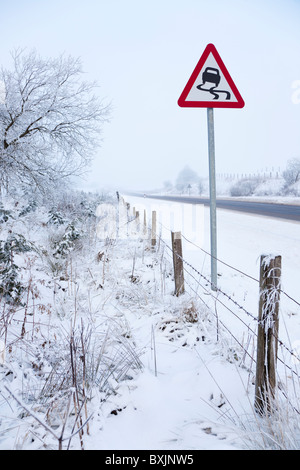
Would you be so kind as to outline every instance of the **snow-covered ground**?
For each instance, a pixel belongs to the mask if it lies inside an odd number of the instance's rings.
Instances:
[[[110,243],[101,239],[98,223],[98,237],[90,231],[87,246],[78,252],[74,251],[65,275],[52,281],[39,264],[36,273],[40,272],[40,295],[50,311],[41,310],[27,320],[26,333],[21,341],[19,332],[24,316],[9,329],[5,364],[1,365],[0,449],[57,449],[58,441],[53,434],[59,436],[65,420],[65,399],[67,387],[55,388],[54,380],[62,377],[56,371],[66,363],[69,338],[72,330],[78,341],[89,331],[94,361],[99,357],[99,363],[91,381],[86,409],[82,413],[82,419],[90,418],[80,442],[79,433],[71,439],[70,449],[139,450],[177,450],[230,449],[299,447],[299,421],[288,406],[284,394],[278,397],[286,414],[264,423],[253,411],[255,368],[251,357],[255,357],[255,340],[251,330],[257,327],[259,259],[261,254],[280,254],[282,258],[282,288],[293,299],[300,301],[297,274],[300,258],[300,224],[221,210],[217,210],[218,240],[218,258],[226,264],[218,262],[218,285],[220,292],[212,292],[209,285],[210,269],[209,242],[209,209],[202,207],[196,209],[188,205],[124,196],[126,203],[130,203],[129,223],[124,205],[120,213],[118,238]],[[279,336],[284,345],[300,353],[300,306],[283,294],[281,301]],[[185,273],[186,293],[178,298],[174,296],[172,260],[170,256],[170,229],[182,232],[187,237],[183,241],[183,256],[191,276]],[[149,237],[139,231],[133,216],[133,208],[139,211],[142,226],[144,209],[149,223],[152,211],[157,211],[159,231],[162,238],[155,250],[151,249]],[[281,390],[289,392],[294,405],[299,384],[292,381],[291,374],[279,363]],[[46,242],[41,227],[45,227],[45,219],[41,216],[34,231],[35,241]],[[287,362],[296,368],[295,359],[282,347],[279,354]],[[66,420],[65,436],[72,434],[73,418]],[[71,397],[78,385],[70,382],[69,391]],[[32,231],[32,219],[22,224]],[[87,364],[95,371],[92,360]],[[53,365],[54,352],[58,362]],[[66,339],[64,352],[62,338]]]
[[[247,311],[255,317],[258,313],[259,275],[259,263],[261,254],[273,254],[282,256],[282,290],[289,295],[281,295],[280,327],[279,336],[289,350],[298,355],[300,350],[300,330],[299,305],[292,300],[300,301],[297,275],[300,258],[300,227],[298,223],[222,210],[217,210],[218,246],[218,287]],[[146,198],[127,197],[126,199],[141,215],[145,209],[149,218],[152,211],[156,211],[163,240],[170,246],[170,229],[181,232],[187,237],[183,239],[183,258],[201,273],[204,278],[185,265],[206,290],[199,288],[197,292],[213,310],[217,309],[218,317],[239,341],[245,344],[251,339],[247,338],[247,326],[256,330],[255,321],[229,301],[221,294],[212,293],[208,282],[210,275],[210,256],[205,253],[210,251],[209,208],[191,209],[191,205],[165,202]],[[203,372],[208,366],[210,376],[226,394],[231,410],[229,414],[239,416],[249,411],[252,405],[247,399],[253,395],[253,389],[248,389],[241,377],[241,372],[236,367],[218,360],[213,355],[207,358],[207,346],[202,348],[198,345],[193,351],[196,362],[191,369]],[[200,389],[195,386],[198,391],[196,395],[206,401],[206,408],[196,402],[195,406],[200,416],[207,416],[207,395],[202,395]],[[290,363],[289,353],[283,348],[281,352],[285,362]],[[186,274],[186,282],[195,285],[194,280]],[[197,299],[192,290],[186,285],[188,294]],[[217,437],[212,445],[221,448],[223,443],[217,442]],[[252,279],[231,268],[234,267],[257,280]],[[232,311],[222,307],[223,301]],[[218,421],[218,417],[210,415],[210,419]],[[202,385],[210,383],[207,376]],[[227,428],[227,437],[233,437]],[[165,255],[168,259],[169,252],[166,248]],[[221,301],[221,305],[213,299],[217,298]],[[298,362],[292,357],[292,364]],[[249,376],[245,382],[249,385]],[[204,449],[207,444],[203,441]],[[246,391],[248,396],[245,402]]]

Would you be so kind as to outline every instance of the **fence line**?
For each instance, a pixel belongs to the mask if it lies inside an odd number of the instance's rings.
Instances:
[[[199,299],[214,316],[216,317],[217,321],[229,334],[239,345],[244,352],[244,353],[248,355],[253,362],[257,362],[244,347],[241,343],[236,337],[229,329],[222,320],[220,320],[216,314],[210,307],[203,299],[197,291],[187,282],[185,277],[185,282],[194,293]],[[232,310],[216,297],[213,296],[210,291],[209,291],[197,281],[197,279],[192,275],[184,268],[186,273],[190,275],[210,296],[220,303],[228,310],[233,314],[235,315],[235,314]],[[247,325],[238,317],[236,317],[246,325],[249,331],[250,330],[256,337],[256,332],[254,331]],[[167,244],[162,240],[165,245],[168,249],[169,248]],[[170,259],[171,261],[171,255],[169,255]]]
[[[184,282],[216,318],[217,330],[217,340],[219,340],[219,324],[240,347],[243,354],[239,361],[251,371],[253,363],[256,369],[254,408],[260,415],[273,413],[273,400],[275,396],[275,388],[282,394],[291,408],[300,416],[300,411],[292,402],[293,398],[289,396],[281,383],[276,365],[276,361],[280,362],[283,366],[291,372],[291,378],[294,389],[295,396],[297,396],[294,375],[298,380],[298,386],[300,377],[297,371],[297,363],[300,363],[300,357],[285,344],[278,336],[278,320],[273,322],[273,308],[276,312],[278,307],[276,303],[280,293],[284,295],[291,301],[300,306],[299,302],[281,289],[280,283],[274,281],[274,291],[268,299],[262,287],[262,275],[259,280],[216,257],[218,262],[259,284],[260,288],[259,295],[259,307],[270,311],[270,317],[266,316],[259,311],[259,316],[255,316],[219,287],[214,285],[214,293],[201,283],[201,278],[212,287],[213,282],[183,257],[182,250],[178,250],[178,246],[174,244],[174,232],[159,222],[161,229],[158,237],[157,228],[156,211],[152,211],[152,227],[146,227],[146,211],[144,211],[144,237],[148,230],[152,247],[157,253],[161,250],[161,246],[166,247],[166,251],[163,247],[163,255],[167,254],[173,262],[175,286],[175,294],[180,295],[184,293]],[[219,317],[216,307],[217,301],[248,329],[248,337],[244,345]],[[243,319],[219,298],[219,293],[223,296],[237,308],[257,323],[257,333]],[[204,300],[197,290],[199,285],[215,302],[215,312]],[[285,358],[278,357],[279,345],[283,354],[283,350],[287,351],[291,357],[296,359],[295,368],[286,363]],[[181,248],[181,236],[187,242],[191,244],[210,257],[213,257],[210,253],[190,240],[179,231],[180,243]],[[162,237],[161,232],[164,227],[171,235],[172,249]],[[248,350],[254,337],[257,337],[256,352],[256,360]],[[269,373],[269,362],[270,357],[269,348],[273,348],[275,353],[273,368],[270,360],[271,380]],[[190,277],[197,283],[195,288],[186,280]],[[267,278],[274,277],[271,268],[266,274]],[[247,366],[245,360],[248,355],[251,364]],[[182,288],[180,294],[177,287],[182,282]],[[189,271],[191,270],[198,275],[199,280]],[[262,344],[262,329],[264,333],[264,339]],[[137,225],[137,232],[140,232],[140,226]],[[180,260],[179,269],[176,260]],[[274,303],[270,309],[270,301]],[[261,258],[261,273],[263,267]],[[272,324],[277,322],[277,328]],[[272,281],[269,287],[273,288]],[[136,213],[134,218],[140,214]]]
[[[223,291],[220,287],[216,287],[216,291],[221,293],[222,294],[235,304],[238,308],[242,310],[249,316],[256,321],[257,321],[257,317],[256,317],[249,312],[228,294]],[[192,265],[187,261],[183,258],[181,258],[184,264],[188,266],[207,282],[211,285],[213,284],[211,280],[209,279]],[[166,242],[161,238],[161,240],[170,251],[172,251],[172,250]],[[212,293],[211,295],[214,299],[215,298]]]
[[[244,357],[241,362],[242,363],[245,359],[245,355],[249,356],[250,360],[257,366],[257,359],[255,359],[225,324],[218,317],[195,289],[187,282],[185,277],[185,282],[194,293],[217,319],[217,323],[223,327],[239,346],[244,353]],[[216,297],[207,289],[188,271],[184,268],[185,272],[191,276],[197,283],[203,289],[216,301],[218,301],[222,305],[246,326],[248,330],[252,333],[255,338],[259,335],[251,328],[226,305],[217,297]],[[300,358],[296,355],[274,334],[273,330],[270,330],[271,334],[281,347],[285,349],[298,361],[300,362]],[[279,382],[277,388],[281,392],[292,408],[300,416],[300,411],[294,406]],[[300,380],[300,374],[279,357],[276,359],[294,375]],[[165,246],[171,251],[171,249],[165,241],[160,237],[159,237]],[[257,323],[259,326],[260,321],[251,314],[250,315]],[[234,302],[237,306],[242,307],[229,296],[228,298]],[[270,406],[265,406],[267,412],[270,412],[271,408]],[[264,410],[260,408],[259,412],[263,415]],[[224,292],[219,289],[221,293],[227,296]],[[195,268],[187,262],[188,263],[195,271]],[[269,392],[269,385],[267,385],[267,389]],[[207,278],[200,273],[202,277]],[[170,259],[172,258],[168,252]],[[267,381],[269,378],[267,374]],[[249,314],[245,309],[244,311]],[[200,272],[197,269],[196,272]]]
[[[257,333],[255,332],[223,302],[211,292],[207,289],[193,276],[185,269],[186,272],[197,282],[199,286],[207,292],[214,300],[218,302],[229,311],[238,319],[257,337]],[[228,294],[221,289],[220,287],[216,287],[216,291],[223,295],[237,307],[254,320],[258,325],[259,321],[257,317],[256,317],[248,311]],[[283,348],[293,357],[300,363],[300,357],[293,352],[279,337],[272,332],[272,334],[281,347]],[[194,271],[209,284],[212,285],[212,281],[209,279],[186,260],[182,256],[181,258],[184,264],[188,266]],[[227,263],[223,262],[225,264],[230,268],[234,270],[239,272],[249,278],[259,283],[257,279],[232,266]],[[295,375],[300,378],[299,374],[290,366],[283,361],[282,359],[278,358],[278,361],[287,367]],[[172,252],[171,248],[160,235],[158,240],[161,242]],[[279,288],[279,292],[284,294],[291,300],[300,305],[297,301],[280,289]],[[160,223],[161,226],[166,229],[171,233],[171,230],[164,226]],[[182,235],[187,241],[191,243],[197,247],[197,245],[187,239]],[[210,256],[212,255],[199,247],[198,248],[200,249]],[[193,290],[200,299],[203,300],[196,291]],[[234,335],[225,327],[228,332],[234,337]],[[256,362],[254,358],[251,359]],[[181,256],[177,254],[178,257]],[[207,304],[205,305],[209,308]]]
[[[227,305],[218,297],[218,294],[224,295],[226,299],[234,304],[238,309],[242,311],[259,325],[259,321],[258,318],[248,311],[228,294],[219,287],[215,286],[217,294],[216,296],[203,285],[192,273],[187,270],[186,265],[199,276],[212,286],[212,281],[181,256],[177,252],[175,256],[182,260],[184,271],[211,297],[214,301],[219,303],[243,323],[252,334],[257,338],[257,333],[248,325]],[[197,296],[201,301],[216,317],[218,322],[230,335],[239,345],[246,355],[247,354],[254,363],[257,362],[244,347],[236,337],[222,321],[218,317],[213,311],[211,307],[206,303],[200,295],[187,281],[185,276],[185,281],[189,287]],[[162,243],[170,252],[165,251],[174,262],[174,256],[172,248],[168,244],[162,237],[163,236],[157,234],[157,227],[156,225],[153,233],[153,227],[148,227],[151,239],[155,238],[157,252],[160,248]],[[300,357],[294,352],[272,331],[271,333],[282,349],[283,347],[296,361],[300,363]],[[216,259],[229,268],[258,283],[261,281],[237,268],[217,258]],[[282,363],[286,368],[290,370],[292,374],[299,378],[300,376],[293,368],[282,359],[278,357],[278,361]],[[211,257],[211,254],[190,240],[182,234],[180,235],[189,243],[193,245],[207,255]],[[300,303],[284,291],[279,288],[279,292],[286,296],[290,300],[300,307]],[[155,214],[155,225],[158,224],[172,234],[172,231],[161,223],[156,221],[156,212]]]
[[[259,280],[256,278],[233,266],[217,257],[214,256],[209,252],[190,240],[182,233],[182,238],[189,243],[197,248],[204,253],[210,257],[215,259],[220,263],[233,270],[254,281],[259,284]],[[300,302],[295,299],[279,287],[279,292],[284,295],[290,300],[300,307]],[[166,230],[170,232],[171,232],[171,230],[163,224],[160,221],[159,224]],[[211,281],[207,280],[211,285],[212,285]]]
[[[216,259],[218,262],[224,265],[237,272],[238,272],[246,277],[251,279],[256,282],[259,283],[259,280],[246,273],[235,267],[221,260],[217,257],[213,256],[212,254],[205,250],[204,249],[188,239],[182,234],[182,236],[186,241],[194,246],[212,258]]]
[[[259,280],[250,275],[231,265],[225,262],[217,257],[214,257],[212,254],[205,250],[201,247],[190,240],[188,239],[182,234],[182,236],[186,241],[194,246],[203,252],[207,255],[215,259],[220,263],[241,274],[250,279],[251,279],[259,284]],[[280,288],[279,287],[279,292],[284,295],[292,301],[297,305],[300,306],[300,302],[299,302],[293,298],[288,294]]]

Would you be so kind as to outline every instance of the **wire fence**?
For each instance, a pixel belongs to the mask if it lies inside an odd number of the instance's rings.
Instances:
[[[196,257],[190,262],[184,255],[175,251],[173,240],[174,232],[159,221],[156,221],[156,212],[154,211],[152,215],[152,226],[144,225],[143,231],[147,232],[151,242],[151,246],[161,253],[163,258],[174,267],[174,278],[176,278],[175,271],[175,261],[174,256],[181,260],[184,280],[185,291],[187,291],[205,307],[215,320],[214,324],[217,341],[221,340],[223,333],[232,340],[233,348],[239,353],[235,356],[240,365],[251,371],[254,364],[258,371],[258,357],[259,329],[266,326],[259,317],[258,306],[263,293],[261,284],[261,280],[217,257],[217,262],[245,280],[247,287],[255,286],[256,292],[250,295],[252,307],[245,300],[245,295],[243,300],[236,295],[240,286],[234,284],[234,276],[226,288],[214,285],[209,274],[204,274],[204,261],[201,268],[195,267]],[[298,368],[300,361],[300,340],[297,348],[293,347],[285,321],[281,298],[285,298],[287,302],[299,308],[300,302],[284,290],[279,283],[276,295],[280,293],[280,321],[284,324],[287,341],[278,336],[278,329],[271,329],[270,334],[275,339],[276,349],[276,363],[277,387],[293,410],[300,416],[300,404],[298,400],[300,393],[300,375]],[[213,258],[210,252],[192,241],[184,234],[180,233],[181,238],[188,244],[192,245],[197,251],[210,259]],[[291,380],[293,394],[291,394],[289,385]],[[253,308],[253,298],[257,307]],[[144,224],[146,220],[146,215],[144,210]],[[229,285],[232,295],[227,291]],[[139,220],[139,231],[142,225]],[[163,230],[167,235],[162,236]],[[155,223],[153,217],[155,213]]]
[[[204,304],[206,308],[210,309],[216,320],[216,328],[222,326],[243,351],[244,355],[249,357],[252,363],[256,363],[256,359],[248,349],[250,343],[248,340],[245,347],[244,342],[239,339],[237,334],[232,331],[232,327],[225,323],[217,312],[217,309],[204,300],[204,296],[199,293],[199,287],[207,298],[208,296],[215,306],[219,305],[243,325],[244,330],[253,337],[257,339],[257,325],[259,321],[257,315],[249,311],[245,306],[241,304],[223,289],[213,284],[209,277],[199,270],[183,257],[176,253],[183,263],[185,276],[184,281],[192,293]],[[288,369],[293,375],[300,379],[299,373],[297,369],[297,364],[300,364],[300,355],[290,346],[284,341],[273,333],[282,351],[289,355],[289,359],[294,365],[290,364],[284,354],[278,355],[278,362]],[[247,273],[216,257],[218,262],[230,269],[249,279],[258,285],[260,281]],[[158,236],[158,241],[164,246],[166,255],[171,263],[173,257],[173,251],[171,246],[162,237],[161,232]],[[189,239],[183,234],[181,234],[182,238],[206,255],[212,257],[210,253]],[[278,291],[296,305],[300,306],[300,302],[280,288]],[[170,240],[172,231],[160,222],[160,227],[170,233]],[[251,323],[247,323],[246,318]],[[240,313],[244,314],[243,317]]]

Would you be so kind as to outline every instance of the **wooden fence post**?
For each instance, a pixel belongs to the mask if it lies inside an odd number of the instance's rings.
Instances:
[[[182,251],[182,247],[181,232],[171,232],[172,247],[173,257],[174,275],[175,283],[175,295],[178,296],[184,293],[185,289],[184,288],[184,279],[183,266]]]
[[[152,211],[152,219],[151,236],[151,243],[153,248],[155,247],[156,243],[156,211]]]
[[[278,345],[279,315],[279,307],[281,280],[281,256],[270,256],[262,255],[260,262],[260,280],[259,303],[257,346],[256,380],[255,385],[255,400],[254,405],[257,412],[262,415],[271,413],[272,409],[272,403],[275,397],[276,379],[276,369]]]

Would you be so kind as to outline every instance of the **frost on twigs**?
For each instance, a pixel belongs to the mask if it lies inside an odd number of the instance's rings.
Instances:
[[[264,326],[266,332],[274,326],[274,322],[278,313],[278,309],[280,297],[281,281],[281,267],[280,256],[271,254],[261,256],[261,286],[260,299],[262,311],[261,322]]]
[[[26,186],[46,194],[50,187],[58,190],[61,185],[73,175],[80,175],[90,162],[100,142],[99,136],[103,125],[109,114],[109,105],[104,105],[97,95],[99,86],[93,82],[89,83],[82,79],[82,67],[79,59],[63,55],[56,58],[41,58],[35,50],[28,53],[17,48],[12,54],[11,69],[0,68],[0,106],[3,99],[3,90],[5,90],[5,106],[1,106],[0,121],[0,160],[1,164],[0,183]]]

